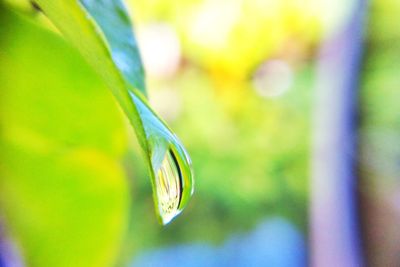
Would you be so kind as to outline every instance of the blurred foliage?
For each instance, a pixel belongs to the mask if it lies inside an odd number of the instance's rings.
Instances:
[[[0,39],[1,50],[0,65],[0,116],[1,120],[0,159],[0,202],[5,223],[17,244],[28,266],[111,266],[118,254],[121,241],[126,229],[127,211],[129,206],[127,185],[124,173],[118,161],[124,153],[127,142],[124,123],[108,91],[78,54],[55,35],[1,8]]]
[[[225,9],[208,1],[174,1],[168,3],[161,1],[132,1],[130,6],[135,8],[135,20],[139,34],[139,44],[142,31],[146,31],[148,25],[165,25],[176,32],[182,49],[180,63],[175,73],[166,77],[149,76],[149,95],[153,105],[172,127],[188,149],[193,161],[196,184],[196,190],[192,202],[182,215],[165,228],[159,228],[149,210],[151,206],[151,192],[146,180],[140,177],[132,180],[133,199],[130,232],[126,247],[126,258],[131,257],[131,253],[150,247],[194,241],[222,242],[232,232],[248,231],[261,219],[267,216],[282,215],[294,222],[305,232],[307,225],[307,183],[310,133],[309,124],[313,73],[308,61],[320,34],[313,16],[299,8],[296,14],[301,17],[300,25],[290,21],[281,25],[291,10],[281,5],[278,12],[266,12],[276,19],[269,19],[265,12],[251,14],[258,6],[248,0],[249,11],[238,13],[229,36],[245,36],[246,29],[250,37],[237,40],[224,36],[222,46],[217,46],[204,36],[203,44],[197,44],[190,27],[195,13],[215,14]],[[258,93],[252,80],[258,67],[271,59],[275,59],[288,67],[294,76],[285,92],[273,98],[263,97]],[[131,161],[135,152],[131,146],[126,162],[127,168],[137,171],[144,168]],[[276,23],[280,37],[272,41],[259,42],[258,38],[272,38],[269,31]],[[221,22],[217,20],[205,28],[212,34],[220,34],[213,31]],[[236,6],[231,2],[225,1],[223,5]],[[210,5],[207,11],[202,11],[203,5]],[[273,90],[269,83],[264,90]],[[316,24],[310,27],[306,26],[308,22]],[[154,42],[163,43],[161,38]],[[137,176],[145,176],[144,171]]]
[[[168,22],[176,29],[180,37],[184,54],[191,60],[205,67],[218,78],[230,77],[241,80],[246,79],[265,58],[282,53],[287,58],[302,56],[310,51],[310,47],[318,41],[322,34],[322,27],[318,12],[314,8],[313,1],[307,1],[303,3],[296,1],[261,1],[257,0],[243,1],[226,1],[222,0],[214,1],[185,0],[163,1],[158,0],[146,1],[137,1],[128,1],[139,25],[143,23]]]
[[[359,168],[361,176],[360,186],[363,227],[366,243],[366,247],[369,263],[373,266],[397,266],[400,260],[398,250],[400,243],[400,234],[398,230],[398,223],[400,219],[400,182],[399,178],[400,168],[399,162],[400,156],[400,107],[398,103],[400,98],[400,82],[398,72],[399,68],[400,52],[397,45],[400,41],[400,33],[396,19],[400,11],[400,2],[395,0],[386,0],[382,1],[371,1],[370,16],[368,23],[366,49],[361,82],[362,87],[360,99],[361,106],[360,141],[360,164]]]
[[[377,191],[385,191],[389,188],[399,188],[398,174],[400,170],[398,164],[398,159],[400,156],[400,151],[396,145],[400,139],[399,131],[400,127],[398,96],[399,98],[398,61],[400,54],[395,44],[400,40],[400,33],[397,29],[395,20],[392,19],[400,9],[400,4],[398,1],[387,0],[379,2],[373,2],[371,9],[371,18],[368,26],[366,49],[366,54],[363,71],[361,102],[361,126],[360,130],[361,140],[361,156],[362,164],[361,169],[369,180],[371,189]]]

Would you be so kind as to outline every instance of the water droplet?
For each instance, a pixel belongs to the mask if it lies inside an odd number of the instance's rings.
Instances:
[[[130,92],[143,123],[144,128],[151,157],[152,178],[154,198],[157,214],[162,224],[167,224],[184,209],[193,193],[193,175],[191,167],[191,161],[185,149],[180,141],[177,137],[159,117],[153,112],[139,92]]]

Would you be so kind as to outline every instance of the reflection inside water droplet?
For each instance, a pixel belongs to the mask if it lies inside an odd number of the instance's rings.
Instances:
[[[159,169],[155,173],[155,182],[158,199],[158,207],[159,211],[163,224],[166,224],[172,220],[175,216],[179,214],[179,205],[181,200],[182,184],[182,176],[180,172],[179,166],[175,157],[172,151],[168,151],[165,156],[164,160],[163,160]]]
[[[140,116],[142,120],[147,140],[147,145],[150,151],[151,158],[152,178],[156,210],[162,224],[167,224],[184,209],[193,193],[193,177],[190,159],[185,149],[180,141],[176,136],[158,116],[153,112],[144,99],[138,94],[130,93],[135,103]]]

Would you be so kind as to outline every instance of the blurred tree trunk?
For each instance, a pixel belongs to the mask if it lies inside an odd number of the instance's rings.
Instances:
[[[357,179],[355,163],[356,153],[357,110],[359,79],[363,42],[363,27],[366,8],[366,0],[356,0],[356,4],[351,15],[342,28],[322,44],[316,71],[316,93],[313,130],[313,146],[311,183],[310,227],[311,243],[310,264],[317,267],[338,266],[345,267],[364,266],[361,243],[358,211],[357,206]]]

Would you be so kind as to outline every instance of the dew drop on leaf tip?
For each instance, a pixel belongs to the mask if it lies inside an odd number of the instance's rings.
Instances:
[[[169,148],[166,152],[164,157],[158,169],[154,170],[156,197],[156,205],[158,209],[158,214],[163,225],[167,224],[178,215],[179,215],[186,205],[193,192],[193,188],[192,173],[190,165],[183,163],[182,161],[186,161],[190,164],[186,154],[182,155],[178,155],[174,153],[174,149]],[[183,156],[183,159],[178,157]]]
[[[143,98],[133,93],[132,95],[143,123],[144,128],[151,155],[151,161],[153,185],[155,199],[156,212],[162,224],[165,225],[181,213],[192,196],[194,187],[193,176],[191,165],[191,161],[184,147],[180,141],[176,136],[160,118],[154,113]]]
[[[173,218],[179,214],[179,207],[181,200],[183,188],[182,187],[182,176],[176,159],[174,155],[171,151],[168,151],[165,156],[159,169],[155,171],[155,185],[157,197],[159,213],[162,223],[165,224],[169,223]]]
[[[175,149],[170,148],[165,153],[165,155],[158,169],[154,170],[156,197],[156,207],[161,223],[164,225],[168,224],[173,219],[182,212],[193,193],[193,181],[192,172],[190,164],[190,160],[185,152],[181,154],[173,152]],[[181,146],[180,149],[184,149]]]

